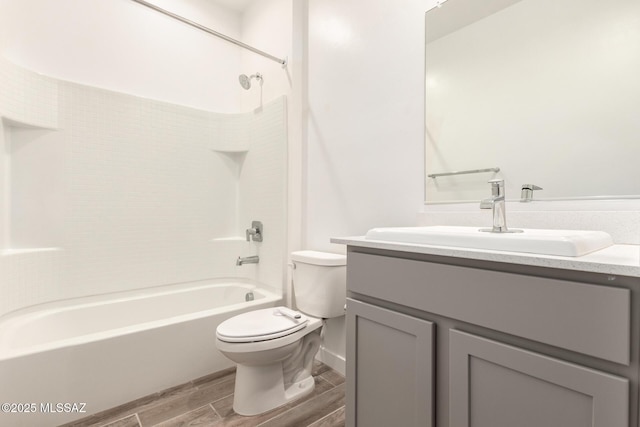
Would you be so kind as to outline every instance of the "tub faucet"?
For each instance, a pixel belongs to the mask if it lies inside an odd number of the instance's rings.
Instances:
[[[522,232],[522,230],[508,230],[506,223],[505,196],[504,185],[504,179],[493,179],[487,182],[491,184],[492,197],[482,200],[480,204],[480,209],[492,209],[493,213],[493,224],[492,228],[480,229],[481,232],[504,233]]]
[[[236,262],[236,266],[241,266],[244,264],[250,264],[254,263],[255,264],[259,263],[259,256],[255,255],[257,256],[239,257],[238,257]]]

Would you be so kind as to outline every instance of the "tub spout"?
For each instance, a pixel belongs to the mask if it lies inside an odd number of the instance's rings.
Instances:
[[[244,264],[248,264],[255,263],[255,264],[259,263],[259,256],[255,255],[257,256],[242,257],[238,257],[236,263],[237,266],[241,266]]]

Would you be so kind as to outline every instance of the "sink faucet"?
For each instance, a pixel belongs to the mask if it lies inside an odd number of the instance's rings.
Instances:
[[[237,266],[241,266],[244,264],[248,264],[255,263],[255,264],[259,263],[259,256],[255,255],[257,256],[239,257],[237,259],[236,264]]]
[[[480,209],[492,209],[493,213],[493,224],[492,228],[480,229],[481,232],[504,233],[513,233],[522,232],[522,230],[508,230],[506,222],[505,198],[504,179],[493,179],[487,182],[491,184],[492,197],[482,200],[480,204]]]

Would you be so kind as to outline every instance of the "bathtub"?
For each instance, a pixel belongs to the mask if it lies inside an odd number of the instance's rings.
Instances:
[[[23,426],[52,426],[84,417],[234,365],[215,348],[215,330],[219,323],[238,313],[281,304],[281,296],[260,288],[257,284],[234,279],[166,286],[138,291],[75,299],[36,306],[11,313],[0,318],[0,405],[0,425]]]

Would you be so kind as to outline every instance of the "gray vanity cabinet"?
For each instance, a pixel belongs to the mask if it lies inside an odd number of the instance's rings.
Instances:
[[[346,425],[350,427],[402,426],[467,427],[627,427],[638,424],[638,343],[630,339],[638,333],[639,292],[637,279],[548,270],[416,254],[349,247],[347,277],[347,382]]]
[[[389,310],[353,300],[348,298],[347,305],[348,344],[346,357],[353,362],[348,365],[347,377],[351,379],[348,384],[352,405],[347,412],[347,424],[352,426],[383,427],[395,426],[410,427],[432,427],[434,418],[433,408],[434,328],[433,323]]]

